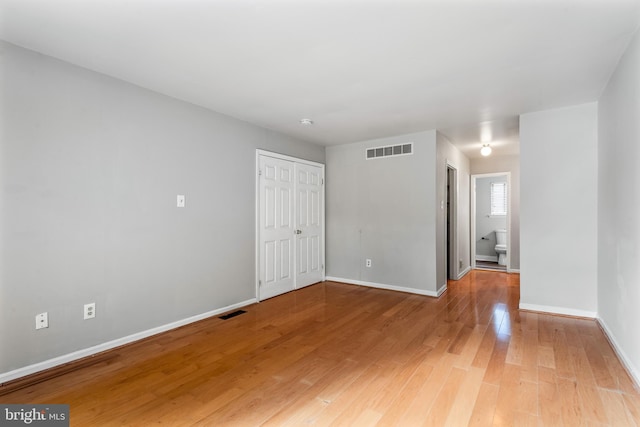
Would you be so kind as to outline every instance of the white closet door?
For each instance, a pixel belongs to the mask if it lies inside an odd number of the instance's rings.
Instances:
[[[296,288],[300,288],[323,280],[324,276],[323,265],[323,214],[324,210],[323,203],[323,184],[324,180],[323,171],[321,167],[298,163],[295,165],[296,179],[295,183],[296,205],[295,215],[296,221]]]
[[[259,156],[259,163],[260,174],[259,183],[259,298],[263,299],[272,297],[293,290],[295,286],[294,259],[295,249],[294,230],[294,191],[295,163],[265,156]]]

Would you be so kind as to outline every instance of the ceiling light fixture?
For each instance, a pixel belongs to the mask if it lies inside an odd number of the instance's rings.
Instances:
[[[312,120],[307,118],[304,118],[300,120],[300,124],[303,125],[313,125],[313,121]]]
[[[488,156],[491,154],[492,150],[492,149],[489,144],[483,144],[482,148],[481,148],[480,152],[482,156]]]

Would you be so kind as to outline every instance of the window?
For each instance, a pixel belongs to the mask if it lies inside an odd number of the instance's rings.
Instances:
[[[490,201],[491,205],[491,216],[503,216],[507,214],[507,186],[506,182],[492,182],[491,185]]]

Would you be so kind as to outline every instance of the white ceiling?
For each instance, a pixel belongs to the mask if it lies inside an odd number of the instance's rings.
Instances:
[[[517,152],[518,114],[596,100],[637,28],[640,15],[640,0],[477,0],[473,1],[333,0],[0,0],[0,39],[244,120],[312,142],[331,145],[439,128],[472,158],[480,147],[480,130],[490,128],[496,155]],[[312,118],[314,126],[299,125],[300,118]]]

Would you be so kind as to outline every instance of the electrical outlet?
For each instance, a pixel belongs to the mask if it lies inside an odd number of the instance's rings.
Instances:
[[[95,318],[96,312],[96,304],[94,303],[89,303],[84,305],[84,318],[85,320],[93,318]]]
[[[370,259],[366,259],[365,265],[369,268],[372,267],[372,260]]]
[[[38,314],[35,318],[36,320],[36,330],[44,328],[48,328],[48,312]]]

